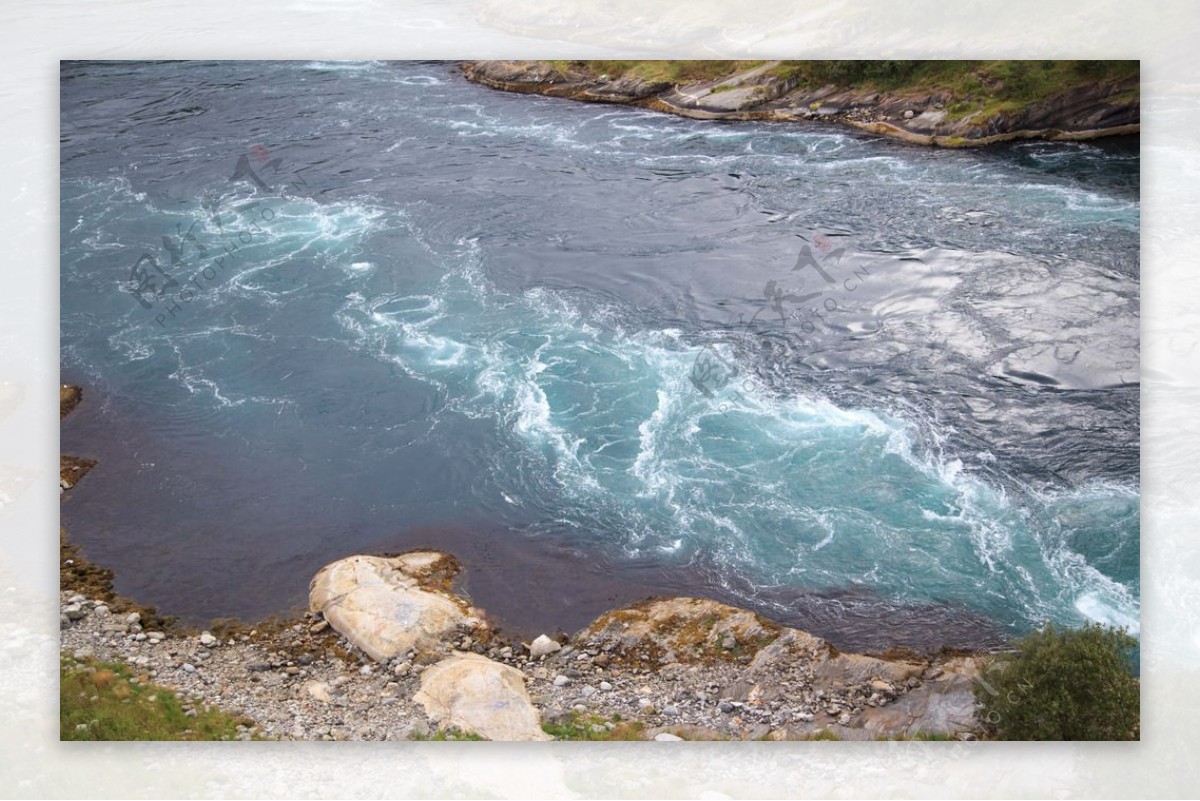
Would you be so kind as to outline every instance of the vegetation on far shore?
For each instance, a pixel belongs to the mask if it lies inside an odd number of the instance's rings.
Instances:
[[[816,90],[827,86],[902,94],[939,95],[951,119],[982,111],[987,115],[1023,108],[1080,86],[1137,78],[1141,62],[1128,60],[812,60],[808,61],[781,61],[767,69],[768,74],[788,81],[793,87]],[[676,60],[650,61],[618,60],[587,60],[583,61],[553,61],[549,63],[560,71],[581,71],[594,76],[633,77],[676,84],[703,83],[729,77],[772,62],[762,61]],[[1114,101],[1136,100],[1140,91],[1136,87],[1113,96]]]

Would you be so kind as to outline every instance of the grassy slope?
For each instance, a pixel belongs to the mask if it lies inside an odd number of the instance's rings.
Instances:
[[[998,112],[1016,110],[1069,89],[1093,83],[1138,76],[1140,65],[1138,61],[952,61],[783,61],[769,71],[776,76],[794,81],[799,88],[817,89],[831,84],[840,88],[942,95],[951,119],[984,110],[986,117]],[[597,61],[551,62],[556,68],[582,70],[594,75],[606,74],[613,79],[626,75],[681,84],[715,80],[767,63],[763,61]],[[1115,99],[1135,99],[1137,90]]]
[[[60,661],[60,740],[147,741],[174,740],[232,740],[237,738],[239,725],[250,725],[251,721],[215,709],[195,705],[193,715],[189,715],[172,690],[150,683],[145,676],[138,678],[128,666],[91,660],[79,661],[65,655]]]

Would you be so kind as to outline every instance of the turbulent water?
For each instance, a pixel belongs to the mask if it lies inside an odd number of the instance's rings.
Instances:
[[[694,593],[738,603],[852,646],[986,644],[1050,620],[1072,625],[1091,619],[1138,628],[1140,591],[1138,458],[1139,168],[1137,142],[1026,143],[973,152],[922,149],[822,125],[697,122],[628,108],[501,93],[468,83],[448,63],[67,63],[62,72],[61,346],[64,378],[85,384],[87,401],[63,426],[63,451],[97,456],[101,463],[63,506],[64,523],[90,556],[117,571],[119,589],[185,617],[257,616],[301,604],[311,572],[337,556],[433,544],[463,555],[475,599],[519,628],[577,625],[605,604],[655,592]]]

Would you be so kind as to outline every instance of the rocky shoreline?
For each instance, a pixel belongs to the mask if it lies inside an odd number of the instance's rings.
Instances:
[[[426,550],[388,556],[354,555],[324,567],[311,581],[309,611],[302,617],[250,625],[226,622],[201,632],[186,628],[112,592],[112,573],[89,563],[61,534],[60,649],[75,662],[114,661],[130,666],[138,680],[175,691],[190,713],[209,705],[246,717],[238,737],[304,740],[407,740],[453,738],[508,740],[591,739],[975,739],[979,732],[972,689],[985,656],[945,654],[938,656],[845,654],[813,635],[779,625],[749,611],[701,598],[656,598],[606,613],[573,636],[540,636],[527,643],[509,639],[457,592],[461,568],[451,555]]]
[[[546,95],[582,101],[632,105],[696,119],[773,121],[778,122],[806,120],[837,123],[914,144],[954,148],[982,146],[1019,139],[1083,140],[1106,136],[1135,134],[1140,132],[1140,102],[1136,95],[1138,80],[1102,81],[1067,90],[1049,99],[1014,110],[953,116],[947,108],[950,97],[944,91],[884,91],[844,88],[832,84],[818,87],[802,86],[770,72],[776,61],[730,76],[683,85],[625,76],[596,75],[583,68],[559,68],[547,61],[490,60],[465,62],[460,66],[467,79],[499,90]]]

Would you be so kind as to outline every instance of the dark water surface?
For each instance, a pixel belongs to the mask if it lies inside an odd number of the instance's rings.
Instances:
[[[462,557],[472,598],[519,632],[577,628],[602,609],[654,593],[701,594],[748,606],[851,647],[982,645],[1048,620],[1138,625],[1140,588],[1138,459],[1139,164],[1137,139],[1086,143],[1024,143],[969,153],[917,148],[829,127],[692,121],[626,108],[501,93],[468,83],[444,63],[67,63],[62,72],[61,343],[64,379],[84,384],[87,401],[63,424],[62,450],[101,460],[63,507],[64,524],[90,557],[116,570],[118,590],[192,620],[285,612],[305,603],[308,579],[324,563],[349,554],[434,545]]]

